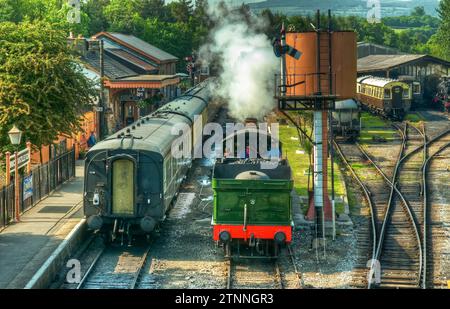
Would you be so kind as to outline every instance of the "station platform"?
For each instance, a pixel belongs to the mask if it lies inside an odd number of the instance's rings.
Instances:
[[[34,207],[23,214],[20,221],[5,228],[0,234],[0,289],[9,288],[23,289],[30,280],[69,234],[82,219],[82,199],[84,170],[82,161],[77,161],[75,177],[63,184]]]

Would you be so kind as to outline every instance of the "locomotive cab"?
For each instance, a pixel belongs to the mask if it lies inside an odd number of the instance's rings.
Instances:
[[[257,133],[259,138],[263,139],[267,136],[267,145],[271,145],[271,134],[254,129],[248,128],[224,139],[224,150],[228,142],[241,134],[245,139],[245,148],[250,150],[239,156],[240,151],[232,151],[230,156],[223,159],[217,159],[213,171],[212,186],[214,193],[214,206],[212,222],[213,226],[213,239],[219,245],[223,246],[226,257],[276,257],[281,247],[292,242],[292,230],[293,226],[291,193],[293,186],[291,171],[287,160],[281,159],[281,143],[274,149],[269,149],[270,156],[273,160],[264,159],[260,152],[251,157],[251,150],[248,133],[250,132]]]

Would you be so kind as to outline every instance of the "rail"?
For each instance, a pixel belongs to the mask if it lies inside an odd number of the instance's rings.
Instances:
[[[427,253],[428,221],[428,196],[427,189],[428,189],[426,180],[427,176],[427,171],[429,163],[434,157],[450,146],[450,142],[440,147],[438,150],[431,155],[427,156],[422,166],[423,198],[423,203],[424,207],[423,212],[424,219],[423,236],[423,246],[425,251],[424,258],[424,265],[422,283],[422,288],[425,289],[427,288]],[[446,131],[447,133],[450,131]]]
[[[138,288],[144,267],[145,267],[151,248],[151,243],[145,246],[145,248],[137,248],[140,249],[145,249],[141,252],[135,252],[130,256],[140,255],[139,260],[136,264],[136,270],[132,275],[132,279],[128,278],[128,273],[124,273],[122,277],[109,278],[109,277],[97,270],[98,266],[110,263],[111,262],[107,259],[112,257],[116,260],[117,254],[121,254],[124,252],[120,251],[113,253],[110,252],[112,247],[105,246],[98,252],[76,288],[76,289],[103,288],[119,288],[134,289]],[[102,276],[101,280],[95,279],[99,274],[105,276]],[[130,260],[127,265],[133,265],[134,261]]]
[[[373,240],[372,245],[372,261],[375,261],[376,247],[377,242],[376,223],[375,212],[371,197],[371,193],[364,184],[353,169],[343,153],[341,148],[336,141],[333,141],[334,145],[337,150],[339,155],[344,163],[351,173],[353,177],[357,182],[363,191],[370,210],[371,215],[372,237]]]
[[[360,150],[369,161],[377,170],[389,185],[391,188],[391,190],[385,216],[383,221],[376,253],[376,260],[379,260],[380,256],[381,256],[382,248],[386,234],[387,225],[390,214],[394,193],[395,192],[400,198],[404,207],[403,208],[406,212],[409,218],[414,231],[415,236],[419,249],[419,268],[418,272],[419,276],[422,274],[423,262],[423,249],[421,240],[419,230],[415,221],[411,210],[409,205],[403,195],[396,186],[396,181],[401,162],[404,157],[403,152],[406,146],[407,136],[407,126],[406,124],[403,132],[399,127],[394,125],[395,128],[399,131],[402,138],[402,143],[401,150],[398,157],[394,171],[392,180],[391,182],[386,175],[376,163],[372,159],[362,147],[357,143],[357,145]],[[369,281],[368,289],[372,288],[371,287],[371,281]],[[417,284],[420,285],[420,277]]]

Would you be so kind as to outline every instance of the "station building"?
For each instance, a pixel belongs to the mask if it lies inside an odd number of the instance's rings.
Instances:
[[[394,48],[377,44],[373,43],[363,42],[358,42],[357,45],[357,55],[358,59],[366,57],[372,55],[392,55],[405,54]]]
[[[400,80],[410,84],[412,90],[413,102],[414,106],[424,105],[435,95],[437,86],[442,77],[450,75],[450,62],[430,55],[422,54],[385,54],[386,49],[379,49],[382,54],[371,54],[367,56],[359,58],[357,62],[357,71],[358,77],[370,75],[375,76]],[[375,53],[378,52],[374,49],[370,51]]]
[[[137,120],[140,116],[145,115],[177,96],[180,92],[179,87],[180,79],[176,72],[176,66],[178,58],[134,36],[119,33],[107,32],[101,32],[88,39],[80,37],[75,38],[71,35],[69,39],[80,54],[86,70],[96,75],[99,80],[102,69],[101,65],[100,48],[99,42],[103,40],[103,60],[105,109],[108,132],[110,134],[125,126]]]

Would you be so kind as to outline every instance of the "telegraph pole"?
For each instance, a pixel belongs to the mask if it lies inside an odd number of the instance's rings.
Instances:
[[[101,140],[105,138],[108,132],[107,127],[106,115],[105,110],[106,110],[104,94],[104,42],[100,38],[99,42],[99,46],[100,68],[100,85],[99,108],[99,127],[100,125],[98,139]]]

